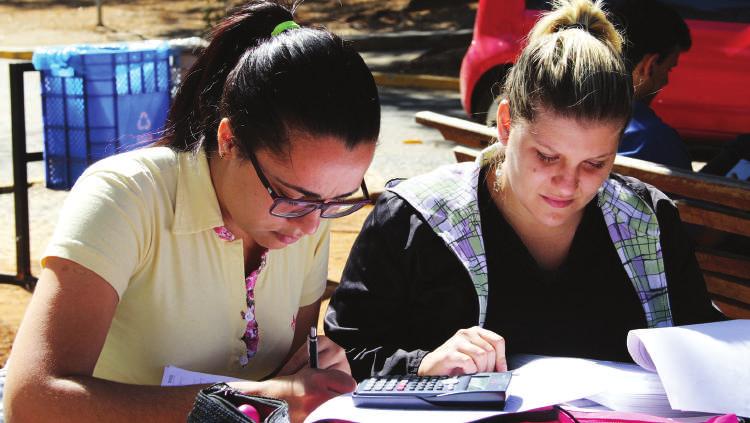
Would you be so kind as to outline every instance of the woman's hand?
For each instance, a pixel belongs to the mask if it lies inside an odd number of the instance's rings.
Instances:
[[[356,383],[351,376],[341,371],[332,369],[326,370],[311,369],[306,367],[293,375],[278,377],[256,384],[250,385],[246,382],[233,382],[228,384],[233,388],[251,395],[256,394],[285,400],[289,405],[291,422],[302,422],[307,415],[324,402],[338,395],[351,392],[356,388]]]
[[[345,373],[351,376],[351,369],[343,349],[325,336],[322,335],[317,337],[318,351],[318,368],[323,369],[335,369]],[[307,343],[305,342],[286,363],[277,374],[279,376],[284,376],[293,374],[308,366],[309,362],[309,356],[307,348]]]
[[[505,341],[501,336],[491,331],[477,326],[467,329],[460,329],[456,334],[435,350],[424,357],[418,370],[418,375],[422,376],[429,375],[451,375],[449,376],[482,372],[507,371],[507,364],[505,354]]]

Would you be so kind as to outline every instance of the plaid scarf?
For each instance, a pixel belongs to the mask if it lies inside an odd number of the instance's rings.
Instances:
[[[444,166],[433,171],[387,187],[409,203],[424,219],[462,263],[468,272],[477,293],[479,308],[478,325],[484,326],[487,311],[488,279],[487,266],[478,203],[478,188],[480,169],[489,163],[500,144],[494,144],[481,152],[475,163],[462,163]],[[641,302],[649,328],[654,327],[672,326],[671,309],[667,293],[667,285],[659,237],[659,227],[656,215],[649,205],[624,183],[610,178],[599,189],[597,203],[604,216],[610,236],[628,276]]]

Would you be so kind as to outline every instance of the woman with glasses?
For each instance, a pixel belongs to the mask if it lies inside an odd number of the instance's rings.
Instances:
[[[397,184],[380,198],[354,246],[326,317],[326,333],[347,350],[355,379],[377,374],[441,375],[506,370],[506,353],[528,353],[627,361],[626,336],[630,329],[704,322],[723,318],[711,305],[701,273],[675,207],[661,192],[636,180],[611,174],[619,139],[631,113],[632,85],[620,55],[622,40],[600,7],[601,3],[588,0],[558,0],[553,10],[535,24],[526,46],[507,77],[497,119],[499,142],[481,153],[478,161],[448,166]]]
[[[298,27],[288,9],[270,1],[253,1],[236,9],[213,30],[211,41],[188,73],[170,110],[167,132],[158,145],[121,154],[94,164],[78,181],[66,201],[58,225],[42,261],[43,270],[11,354],[5,394],[6,413],[15,421],[184,421],[201,386],[160,387],[165,366],[255,381],[231,384],[243,392],[288,400],[293,420],[298,420],[322,402],[355,386],[343,349],[324,337],[319,338],[319,370],[309,369],[304,337],[317,322],[320,300],[326,284],[330,219],[348,215],[369,202],[363,177],[372,159],[379,130],[379,101],[374,79],[359,54],[328,31]]]

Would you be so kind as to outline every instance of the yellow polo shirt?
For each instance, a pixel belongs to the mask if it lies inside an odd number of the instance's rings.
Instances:
[[[176,153],[164,146],[132,151],[105,159],[91,166],[77,182],[66,200],[56,229],[43,257],[55,256],[72,260],[100,275],[117,291],[120,300],[94,373],[96,377],[133,384],[159,384],[166,364],[191,370],[256,380],[264,377],[281,365],[291,346],[298,308],[316,302],[325,289],[329,243],[329,224],[324,220],[316,232],[281,250],[271,250],[255,287],[256,317],[259,329],[259,351],[244,368],[240,364],[240,357],[247,352],[242,339],[247,324],[240,313],[247,309],[242,240],[224,241],[212,230],[223,223],[205,154]]]

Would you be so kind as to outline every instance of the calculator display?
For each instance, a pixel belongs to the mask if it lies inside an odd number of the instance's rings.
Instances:
[[[482,390],[486,388],[489,382],[490,378],[488,377],[471,377],[471,378],[467,387],[466,390],[471,391],[478,390]]]

